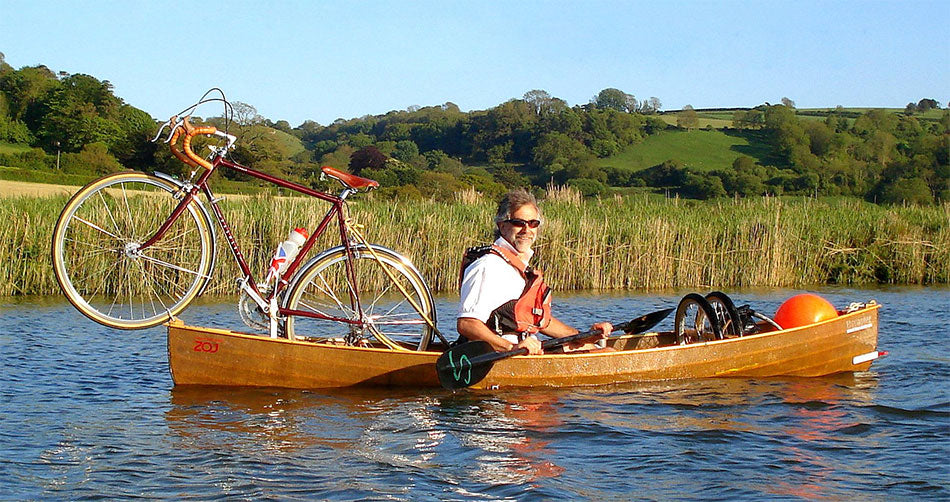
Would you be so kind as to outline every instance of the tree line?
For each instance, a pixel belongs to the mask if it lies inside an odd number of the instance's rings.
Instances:
[[[768,145],[772,153],[767,160],[738,155],[730,170],[702,171],[672,159],[643,171],[604,166],[597,160],[614,156],[650,136],[672,129],[696,129],[696,111],[689,107],[680,112],[677,126],[668,125],[659,114],[662,104],[656,97],[641,100],[619,89],[608,88],[594,95],[588,103],[572,106],[540,89],[486,110],[463,112],[453,103],[391,111],[385,114],[338,120],[325,126],[309,120],[295,127],[283,120],[274,121],[260,116],[252,105],[236,102],[231,131],[241,138],[233,155],[238,162],[315,187],[326,187],[320,179],[320,165],[331,165],[381,181],[383,195],[398,198],[451,198],[453,193],[470,188],[493,196],[513,186],[542,187],[550,183],[571,185],[587,195],[603,195],[618,189],[657,190],[695,198],[773,194],[852,195],[880,202],[931,203],[950,199],[950,111],[935,121],[920,120],[915,114],[941,107],[935,100],[924,99],[900,113],[872,110],[857,114],[839,108],[817,118],[797,114],[792,101],[735,111],[729,132]],[[102,174],[123,167],[183,174],[186,167],[150,141],[158,125],[151,117],[113,94],[111,84],[88,75],[56,73],[41,65],[14,69],[0,57],[0,141],[34,147],[26,152],[0,153],[0,165],[49,170],[56,157],[63,172]],[[194,120],[224,126],[223,116]],[[224,172],[240,182],[240,174]]]

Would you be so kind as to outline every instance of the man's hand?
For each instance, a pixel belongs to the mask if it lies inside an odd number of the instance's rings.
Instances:
[[[532,335],[526,338],[513,347],[512,349],[527,348],[529,355],[538,355],[543,354],[543,350],[541,346],[541,343],[536,336]]]
[[[575,342],[568,344],[564,350],[567,352],[582,350],[592,350],[600,348],[592,342],[595,340],[599,340],[606,339],[614,329],[611,323],[607,322],[600,322],[592,325],[591,327],[591,331],[602,331],[598,334],[594,334],[588,339]]]
[[[603,339],[607,338],[614,329],[611,323],[607,322],[599,322],[591,325],[591,330],[603,330],[598,339]]]

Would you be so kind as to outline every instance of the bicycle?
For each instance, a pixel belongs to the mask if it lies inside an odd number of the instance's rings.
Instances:
[[[153,141],[158,141],[166,127],[170,128],[166,141],[175,157],[194,168],[186,181],[163,173],[122,172],[108,175],[83,187],[68,202],[56,223],[51,244],[55,276],[67,299],[85,316],[108,327],[123,329],[145,329],[173,319],[206,289],[216,262],[217,222],[241,271],[239,309],[243,321],[252,328],[269,330],[271,337],[286,337],[291,340],[341,338],[349,345],[366,345],[370,335],[387,347],[398,350],[426,350],[434,332],[448,345],[435,326],[435,305],[426,282],[410,260],[391,249],[367,242],[358,227],[346,217],[346,200],[350,195],[379,187],[378,182],[323,166],[322,174],[340,182],[344,188],[336,196],[252,169],[226,158],[238,139],[227,132],[233,111],[220,89],[211,89],[195,103],[164,123]],[[331,204],[329,210],[286,269],[272,284],[257,282],[208,183],[212,172],[224,167]],[[199,106],[212,102],[224,103],[224,132],[211,125],[193,126],[189,119]],[[315,242],[336,221],[341,245],[321,251],[304,262]],[[218,145],[209,145],[210,155],[203,159],[192,150],[192,141],[200,136],[219,139]]]

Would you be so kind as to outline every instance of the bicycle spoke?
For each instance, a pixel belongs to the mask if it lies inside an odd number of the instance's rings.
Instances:
[[[140,257],[142,260],[161,265],[168,268],[200,277],[205,278],[210,278],[210,275],[203,275],[196,271],[181,267],[159,259],[142,254]]]
[[[101,202],[103,207],[113,224],[113,226],[117,234],[120,231],[119,226],[110,208],[108,203],[105,199],[101,190],[97,194]]]
[[[136,227],[134,224],[133,218],[131,212],[131,208],[129,202],[125,184],[122,184],[121,187],[122,195],[122,199],[124,202],[127,217],[129,225],[129,229],[133,232],[133,238],[134,236],[134,230]]]
[[[101,227],[78,216],[73,217],[80,222],[85,224],[90,227],[115,239],[121,242],[124,242],[124,239],[115,234],[109,232]]]
[[[154,296],[159,302],[163,306],[163,311],[167,311],[168,309],[161,297],[158,291],[154,290],[157,285],[155,280],[151,280],[149,285],[149,289]],[[144,264],[138,261],[138,265],[142,272],[144,277],[148,280],[150,276],[145,269]],[[158,312],[155,308],[154,300],[150,298],[148,299],[152,306],[152,313],[157,314]],[[144,315],[144,304],[143,306],[143,317]]]
[[[353,318],[355,313],[353,310],[342,306],[338,306],[342,313],[342,315],[337,315],[328,313],[313,305],[312,303],[301,300],[299,304],[300,307],[304,307],[308,309],[317,314],[328,317],[332,317]]]
[[[346,308],[342,302],[339,299],[333,289],[327,281],[323,274],[319,274],[319,278],[323,284],[323,287],[322,287],[311,282],[317,289],[323,293],[328,297],[334,301],[340,310],[345,310]],[[351,306],[350,308],[351,312],[355,313]]]

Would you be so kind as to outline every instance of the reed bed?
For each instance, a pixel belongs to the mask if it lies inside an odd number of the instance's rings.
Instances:
[[[541,203],[544,220],[535,261],[555,289],[620,290],[676,288],[725,289],[743,286],[797,287],[825,283],[867,284],[871,283],[929,284],[950,282],[950,204],[930,207],[883,207],[854,200],[829,200],[763,198],[709,202],[629,197],[582,200],[564,192]],[[367,238],[410,257],[435,292],[456,289],[460,257],[465,248],[492,240],[494,202],[468,192],[450,202],[422,201],[399,203],[361,195],[349,205],[351,219],[364,225]],[[67,198],[9,197],[0,200],[0,295],[58,294],[49,253],[51,230]],[[328,207],[317,200],[258,196],[229,198],[221,203],[246,258],[256,271],[263,271],[274,248],[294,227],[303,226],[313,231]],[[239,272],[219,231],[218,264],[208,294],[233,294]],[[334,224],[318,245],[318,249],[339,244]]]

